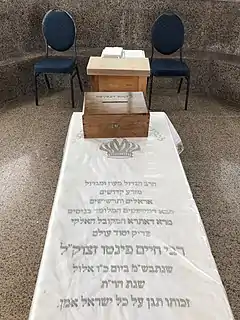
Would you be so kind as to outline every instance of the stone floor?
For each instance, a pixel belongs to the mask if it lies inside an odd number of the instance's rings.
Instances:
[[[69,92],[65,91],[41,98],[41,106],[35,107],[34,102],[11,103],[0,109],[0,266],[0,320],[22,320],[27,319],[40,262],[61,162],[63,148],[69,122],[72,112]],[[240,106],[235,106],[198,96],[191,96],[189,104],[189,111],[184,111],[184,96],[178,96],[174,95],[154,96],[153,103],[155,110],[165,111],[168,115],[182,138],[185,148],[182,158],[183,164],[206,229],[211,247],[231,305],[236,320],[240,319],[240,198]]]

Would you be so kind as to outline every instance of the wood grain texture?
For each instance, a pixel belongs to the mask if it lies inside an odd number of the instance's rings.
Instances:
[[[87,75],[111,75],[136,76],[146,76],[146,77],[150,76],[150,66],[148,58],[126,58],[118,59],[112,58],[90,57],[87,67]]]
[[[138,92],[136,91],[144,92],[146,95],[147,83],[147,77],[129,76],[122,76],[100,75],[98,76],[94,75],[96,76],[91,76],[91,83],[92,91],[95,92]]]
[[[141,92],[112,92],[108,93],[104,92],[95,92],[97,93],[90,92],[86,92],[84,96],[84,114],[87,115],[92,114],[96,115],[107,114],[144,114],[148,113],[148,111],[143,93]]]
[[[147,78],[145,77],[139,77],[138,80],[138,89],[137,91],[143,92],[146,96],[147,92]]]
[[[84,135],[85,138],[116,138],[139,137],[148,137],[149,123],[150,114],[138,114],[140,115],[132,114],[125,115],[113,114],[103,115],[83,115],[83,119]]]
[[[139,81],[137,76],[99,76],[99,91],[102,92],[106,91],[107,92],[134,92],[139,91],[138,88],[138,83]]]
[[[99,76],[91,76],[90,79],[91,86],[91,90],[94,92],[98,92],[100,91],[99,88]]]
[[[129,93],[131,92],[116,92],[112,93],[100,92],[96,93],[89,92],[85,93],[84,103],[83,126],[85,138],[112,138],[135,137],[148,137],[149,121],[149,112],[147,108],[143,93],[139,92]]]

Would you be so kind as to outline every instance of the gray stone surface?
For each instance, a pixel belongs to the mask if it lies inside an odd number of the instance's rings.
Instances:
[[[172,10],[180,15],[185,25],[185,36],[184,55],[191,69],[192,75],[192,83],[191,88],[193,92],[200,92],[214,95],[234,101],[239,101],[240,91],[238,84],[238,73],[240,62],[240,2],[236,0],[223,1],[219,0],[186,0],[182,1],[176,0],[142,0],[138,1],[100,0],[43,0],[39,1],[33,0],[21,1],[15,0],[11,1],[1,1],[0,6],[1,27],[0,40],[0,102],[25,95],[33,96],[34,90],[32,72],[34,63],[39,56],[43,55],[45,47],[41,30],[42,18],[48,9],[59,8],[69,11],[74,17],[77,27],[77,40],[79,51],[79,61],[86,87],[88,86],[85,70],[88,57],[94,54],[100,54],[102,47],[119,45],[129,48],[140,48],[150,50],[150,32],[152,24],[159,14],[166,10]],[[157,87],[175,87],[176,82],[157,78],[156,83]],[[57,77],[56,84],[61,87],[70,85],[67,77]]]
[[[33,95],[33,64],[38,60],[41,55],[29,54],[21,58],[10,60],[3,61],[0,65],[0,101],[10,100],[16,98],[20,96],[29,95]],[[41,87],[41,81],[40,84]]]
[[[206,51],[211,51],[232,54],[239,52],[240,35],[239,31],[240,21],[240,5],[239,1],[213,1],[211,8],[211,13],[208,21],[207,22],[207,32],[206,47]]]
[[[0,2],[1,29],[0,54],[1,59],[23,55],[28,52],[37,51],[41,51],[45,48],[41,35],[41,22],[44,15],[48,9],[57,8],[68,10],[73,16],[76,22],[78,33],[78,43],[79,47],[100,47],[108,45],[140,46],[145,48],[149,47],[150,31],[152,24],[159,14],[166,10],[173,10],[181,16],[186,28],[186,39],[185,44],[187,49],[201,50],[237,54],[239,51],[239,32],[240,4],[238,1],[192,0],[179,1],[179,0],[156,1],[152,0],[150,1],[142,0],[137,2],[113,0],[109,1],[103,0],[94,0],[90,1],[86,0],[44,0],[38,1],[34,0],[20,1],[15,0]]]
[[[208,38],[208,27],[210,11],[211,11],[212,2],[208,1],[197,1],[193,0],[187,1],[182,1],[174,0],[170,2],[169,7],[174,11],[179,14],[185,26],[185,48],[187,49],[203,51],[205,50],[205,45]]]
[[[12,0],[14,1],[1,1],[0,4],[1,29],[0,38],[0,61],[12,58],[20,57],[30,52],[36,52],[44,50],[44,44],[41,29],[41,21],[48,7],[48,0],[42,0],[38,1],[34,0],[22,1]]]
[[[213,94],[223,99],[231,101],[240,101],[240,85],[239,87],[240,79],[240,64],[236,64],[231,62],[219,61],[213,61],[211,65],[211,88]]]
[[[0,3],[1,28],[1,42],[0,58],[3,59],[10,56],[17,56],[28,52],[42,50],[44,49],[41,34],[41,22],[44,15],[48,9],[57,8],[68,10],[73,16],[77,24],[78,36],[78,43],[80,47],[100,47],[108,45],[140,46],[145,48],[149,47],[150,31],[152,24],[159,14],[166,10],[173,10],[181,16],[186,28],[186,48],[191,49],[217,51],[234,54],[239,52],[239,31],[240,5],[238,1],[192,0],[178,1],[180,0],[155,1],[153,0],[149,1],[143,0],[136,2],[132,1],[106,0],[94,0],[90,1],[86,0],[44,0],[38,1],[34,0],[20,1],[15,0],[13,1],[4,1]]]
[[[39,108],[35,106],[33,101],[8,103],[4,108],[0,109],[0,143],[1,147],[0,158],[0,253],[0,320],[23,320],[27,319],[34,290],[58,178],[64,144],[68,126],[72,111],[69,90],[61,93],[41,97]],[[239,198],[240,186],[239,165],[240,131],[239,127],[240,115],[239,108],[231,105],[202,97],[191,95],[189,102],[189,111],[184,111],[184,94],[177,96],[174,91],[174,95],[154,95],[152,104],[155,110],[161,110],[167,113],[182,138],[185,148],[181,158],[204,224],[211,247],[236,320],[240,319],[240,267],[239,263],[240,249],[240,207]],[[82,105],[82,96],[78,95],[78,106],[79,111]]]

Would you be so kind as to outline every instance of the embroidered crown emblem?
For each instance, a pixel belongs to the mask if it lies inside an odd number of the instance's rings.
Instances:
[[[141,150],[140,146],[138,144],[131,142],[126,139],[121,140],[123,141],[118,141],[117,139],[113,139],[113,140],[106,143],[104,143],[100,146],[100,150],[107,152],[107,156],[113,158],[118,158],[116,159],[123,158],[128,158],[133,157],[133,153]]]

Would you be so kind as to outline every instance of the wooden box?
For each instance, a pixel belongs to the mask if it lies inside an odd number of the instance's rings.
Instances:
[[[129,92],[125,93],[119,92],[113,92],[109,93],[103,92],[86,92],[84,100],[83,129],[85,138],[112,138],[135,137],[148,137],[149,121],[149,112],[147,108],[143,93],[141,92]]]
[[[146,93],[147,79],[150,75],[150,69],[149,60],[146,58],[124,58],[120,59],[95,57],[91,57],[88,63],[87,69],[87,73],[90,77],[92,90],[94,92],[136,92],[138,91]]]

